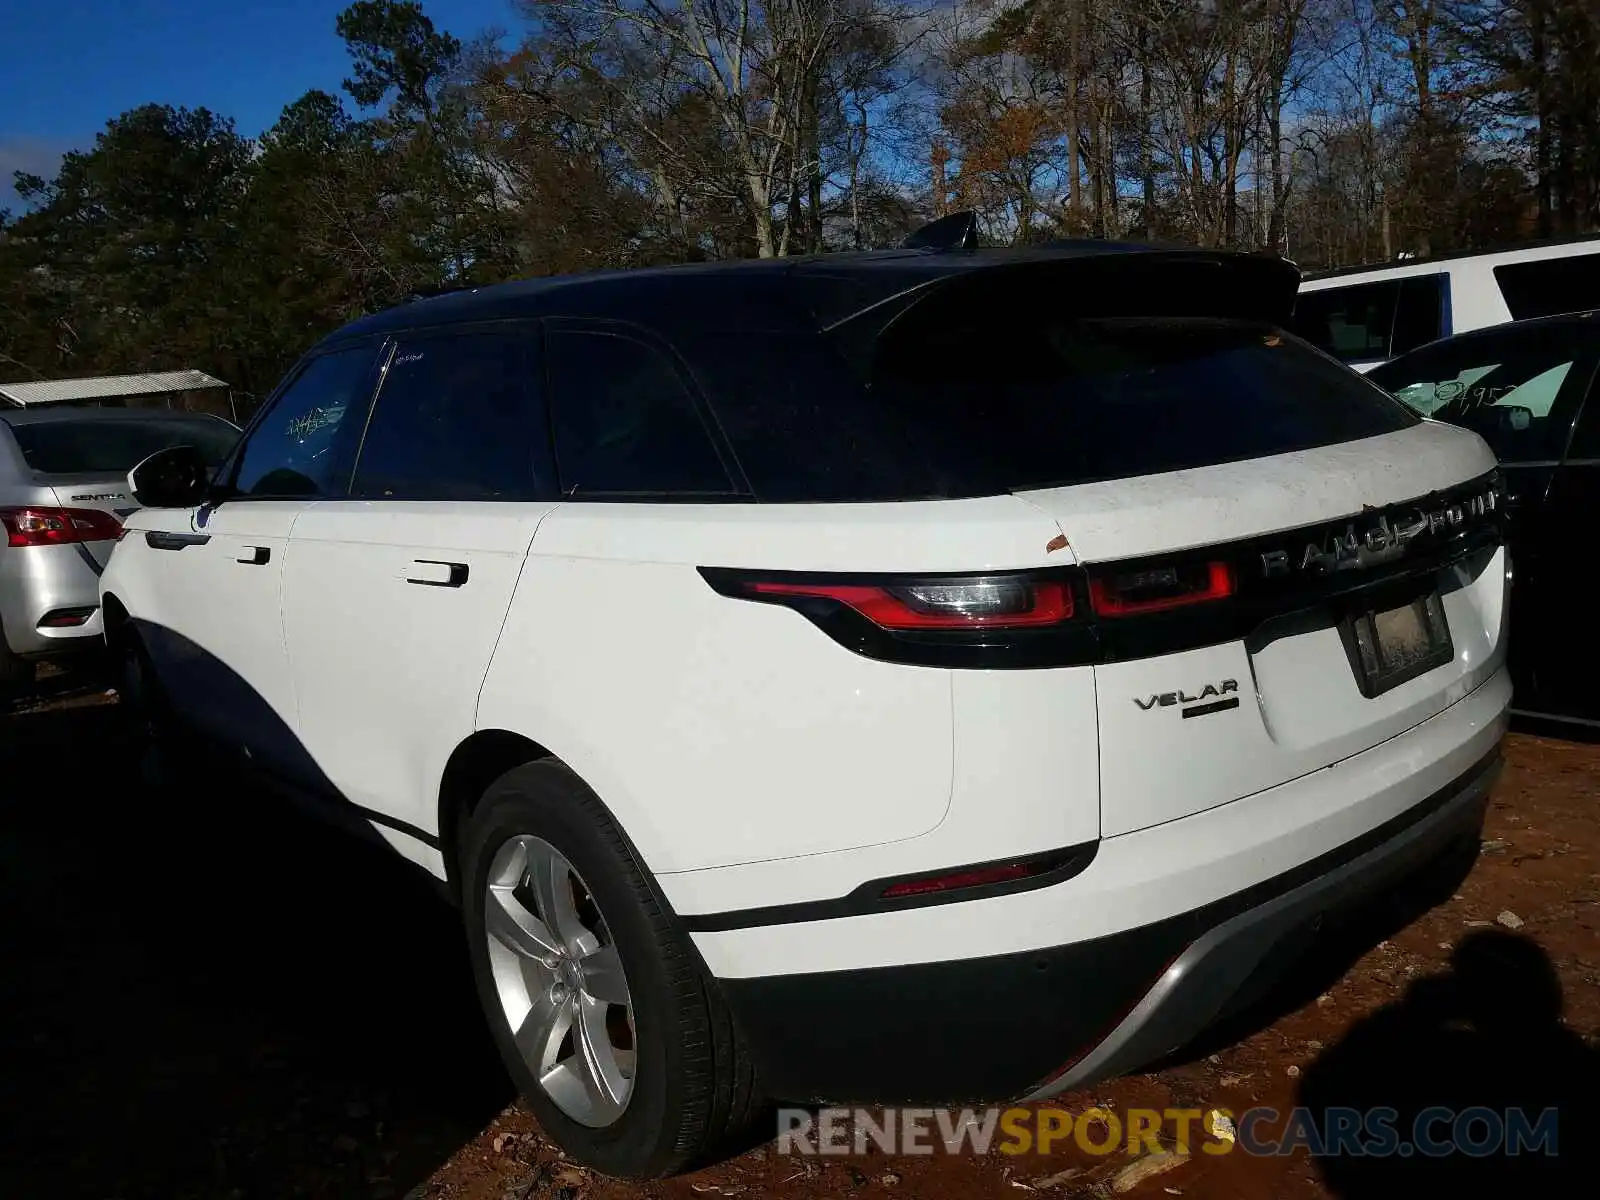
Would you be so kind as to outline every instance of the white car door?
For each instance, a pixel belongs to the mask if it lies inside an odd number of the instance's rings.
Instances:
[[[224,747],[292,777],[304,777],[307,765],[295,734],[296,704],[283,637],[281,585],[289,533],[302,512],[330,487],[344,485],[339,464],[350,460],[343,448],[365,414],[378,344],[371,341],[323,353],[303,363],[252,425],[222,475],[228,491],[222,502],[193,509],[150,510],[118,550],[144,557],[143,571],[119,564],[119,577],[129,581],[134,594],[122,597],[136,623],[167,696],[187,720]]]
[[[401,852],[432,867],[439,780],[451,750],[473,732],[478,694],[534,533],[557,500],[547,426],[535,387],[537,325],[502,323],[396,336],[361,445],[348,498],[315,503],[296,522],[285,566],[285,630],[303,743],[338,797],[366,810]]]

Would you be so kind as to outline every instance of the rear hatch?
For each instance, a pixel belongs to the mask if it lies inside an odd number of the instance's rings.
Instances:
[[[226,421],[204,414],[66,408],[29,416],[30,420],[14,422],[11,430],[43,502],[47,496],[62,510],[96,510],[122,521],[140,507],[128,487],[127,476],[132,467],[160,449],[181,444],[195,445],[213,466],[220,463],[237,440],[238,430]],[[74,524],[89,531],[78,547],[99,569],[104,567],[117,543],[101,534],[112,528],[109,522],[90,521]]]
[[[775,338],[762,343],[763,371],[782,361],[794,394],[781,405],[755,371],[740,380],[707,353],[707,373],[724,397],[761,394],[761,404],[719,403],[717,409],[762,500],[917,500],[1010,492],[1049,516],[1065,540],[1043,561],[1076,561],[1081,615],[1092,628],[1093,647],[1071,661],[1095,663],[1104,836],[1173,820],[1302,776],[1395,736],[1459,699],[1499,663],[1505,573],[1494,457],[1476,435],[1421,420],[1387,394],[1282,330],[1294,295],[1292,267],[1252,258],[1117,255],[974,270],[880,304],[834,328],[856,381],[824,377],[814,352],[803,364]],[[850,403],[823,404],[815,398],[849,388]]]
[[[977,275],[924,300],[875,339],[876,386],[916,398],[936,430],[930,458],[946,461],[956,449],[1055,520],[1086,576],[1096,632],[1103,836],[1123,833],[1191,814],[1298,777],[1377,744],[1436,714],[1471,687],[1498,646],[1503,592],[1494,457],[1476,435],[1415,419],[1386,393],[1324,358],[1265,318],[1282,296],[1258,276],[1186,277],[1158,263],[1106,273],[1078,304]]]
[[[1357,442],[1131,481],[1020,493],[1059,521],[1096,587],[1111,595],[1146,596],[1152,608],[1125,616],[1097,610],[1102,656],[1096,670],[1104,835],[1113,836],[1191,814],[1305,775],[1389,739],[1438,713],[1481,682],[1500,649],[1505,593],[1494,462],[1475,437],[1429,424]],[[1229,582],[1212,597],[1199,585],[1224,578]]]

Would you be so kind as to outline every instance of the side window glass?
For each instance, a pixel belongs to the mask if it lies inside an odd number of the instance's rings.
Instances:
[[[1345,362],[1387,358],[1400,294],[1400,280],[1387,282],[1355,285],[1302,292],[1297,296],[1292,328],[1297,335]]]
[[[1402,278],[1389,353],[1398,356],[1442,337],[1443,290],[1449,280],[1446,275],[1436,274]]]
[[[240,495],[302,498],[344,494],[344,480],[339,469],[349,437],[365,419],[375,347],[367,345],[327,353],[311,361],[252,430],[239,458],[232,487]]]
[[[439,500],[526,500],[555,494],[547,425],[532,393],[531,332],[516,328],[403,338],[396,345],[363,437],[351,494],[372,498]]]
[[[1508,263],[1494,268],[1494,274],[1513,320],[1587,310],[1600,306],[1600,255],[1591,253],[1519,263]]]
[[[1543,460],[1559,456],[1566,420],[1570,419],[1573,386],[1588,371],[1577,369],[1585,354],[1572,337],[1534,336],[1468,338],[1377,369],[1371,377],[1422,414],[1470,428],[1482,435],[1503,462]]]
[[[604,331],[555,328],[546,340],[551,416],[562,488],[568,495],[729,495],[735,491],[679,372],[669,358],[653,346],[631,337]]]

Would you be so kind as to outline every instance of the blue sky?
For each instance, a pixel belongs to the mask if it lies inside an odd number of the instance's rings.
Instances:
[[[348,71],[348,59],[334,29],[335,16],[350,0],[0,0],[0,42],[6,49],[0,64],[0,207],[18,208],[10,182],[16,169],[49,175],[63,150],[88,147],[109,118],[147,101],[206,108],[236,119],[240,133],[253,137],[272,124],[283,106],[313,86],[336,92]],[[509,0],[422,0],[435,25],[467,41],[490,26],[514,30],[520,25]]]

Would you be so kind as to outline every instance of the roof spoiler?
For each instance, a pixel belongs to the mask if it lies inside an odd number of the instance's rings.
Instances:
[[[1052,255],[990,261],[981,256],[962,262],[952,271],[924,279],[893,294],[858,305],[831,318],[818,314],[823,331],[831,335],[847,359],[869,363],[878,338],[916,307],[966,294],[974,304],[989,304],[991,297],[1053,305],[1065,314],[1116,317],[1215,317],[1289,325],[1301,276],[1295,265],[1281,258],[1225,251],[1129,249],[1084,255]]]
[[[953,213],[922,226],[907,237],[901,244],[901,249],[924,249],[939,252],[959,250],[971,250],[977,248],[977,215],[974,211],[964,210]]]

